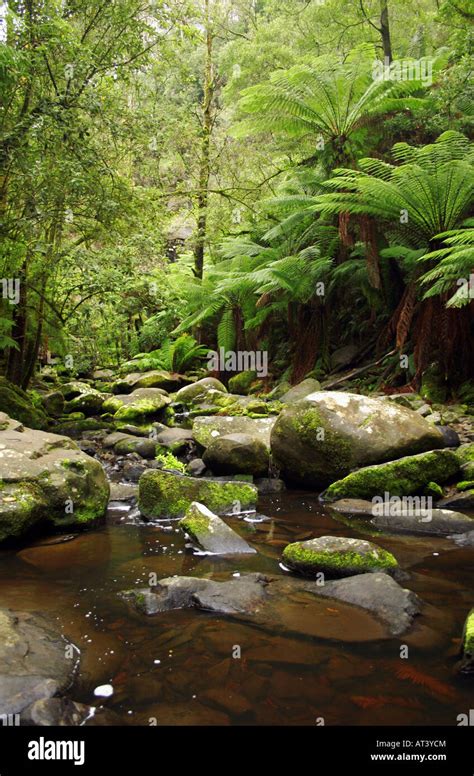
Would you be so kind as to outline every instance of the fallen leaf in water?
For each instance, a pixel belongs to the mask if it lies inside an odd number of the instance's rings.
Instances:
[[[410,666],[398,666],[395,672],[398,678],[409,681],[416,685],[420,686],[437,695],[446,698],[452,698],[456,697],[456,693],[449,685]]]
[[[326,606],[326,610],[329,612],[335,613],[339,613],[339,610],[327,607]]]

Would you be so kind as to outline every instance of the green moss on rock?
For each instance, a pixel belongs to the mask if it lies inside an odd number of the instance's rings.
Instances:
[[[392,571],[399,567],[395,557],[389,552],[368,541],[356,539],[348,539],[341,537],[323,537],[309,541],[293,543],[284,548],[282,559],[286,566],[305,575],[313,576],[319,573],[332,577],[341,577],[377,571]]]
[[[9,382],[4,378],[0,376],[0,411],[5,413],[16,420],[31,428],[38,429],[44,429],[47,425],[47,416],[39,407],[35,407],[27,393],[21,389]]]
[[[330,501],[347,498],[370,499],[388,492],[392,496],[401,496],[414,494],[434,480],[444,482],[456,474],[459,470],[459,463],[455,453],[449,449],[431,451],[412,456],[407,456],[391,462],[362,468],[335,482],[324,492],[324,499]]]
[[[257,377],[257,373],[253,370],[247,370],[234,376],[229,379],[229,390],[233,393],[244,395],[248,395],[251,387]]]
[[[214,481],[180,475],[161,470],[151,470],[144,473],[139,480],[139,509],[145,517],[183,517],[193,501],[204,504],[208,509],[218,514],[227,514],[238,511],[254,508],[257,500],[257,489],[253,485],[236,481],[228,482]]]

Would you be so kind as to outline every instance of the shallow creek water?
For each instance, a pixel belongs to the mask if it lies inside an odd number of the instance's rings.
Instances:
[[[228,559],[192,554],[175,523],[137,524],[117,521],[63,543],[31,545],[20,550],[0,552],[0,606],[27,611],[46,611],[81,649],[81,666],[68,695],[75,700],[115,711],[120,724],[272,724],[325,725],[456,725],[456,716],[472,707],[472,682],[456,676],[455,669],[464,619],[474,600],[474,549],[461,549],[448,539],[396,535],[377,536],[373,540],[393,552],[409,575],[401,584],[415,591],[427,603],[411,635],[388,639],[386,629],[366,612],[326,599],[310,606],[304,595],[280,603],[285,626],[264,627],[247,621],[190,610],[174,611],[150,617],[135,614],[117,594],[120,590],[146,586],[151,571],[160,578],[177,574],[227,579],[239,572],[285,573],[279,566],[280,553],[288,542],[329,534],[370,537],[333,519],[313,495],[294,491],[260,499],[259,511],[270,518],[259,523],[232,518],[229,523],[258,550],[258,555]],[[95,686],[111,683],[114,689],[113,697],[98,701],[93,693]],[[400,658],[400,646],[408,644],[409,659]],[[233,658],[238,646],[242,657]]]

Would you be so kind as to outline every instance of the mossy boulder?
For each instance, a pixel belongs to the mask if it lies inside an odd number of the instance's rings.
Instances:
[[[255,550],[219,517],[211,512],[206,506],[197,502],[192,502],[189,507],[184,518],[180,520],[179,526],[201,549],[214,554],[246,554],[255,553]]]
[[[418,414],[408,409],[383,400],[351,393],[331,391],[319,391],[311,394],[292,405],[287,406],[279,415],[271,433],[271,451],[274,464],[279,468],[283,479],[305,487],[324,488],[332,482],[346,476],[354,468],[389,461],[403,456],[441,448],[445,446],[443,434]]]
[[[276,421],[276,417],[258,418],[256,419],[245,416],[209,416],[211,417],[201,416],[194,419],[192,431],[194,440],[203,447],[209,447],[212,441],[222,436],[227,436],[230,434],[245,434],[261,441],[268,449],[270,446],[270,437],[271,431]]]
[[[83,432],[100,430],[110,428],[110,424],[106,422],[97,420],[93,418],[84,418],[82,419],[72,420],[68,419],[63,422],[62,421],[55,424],[53,429],[55,433],[67,436],[73,439],[78,439],[82,436]]]
[[[88,416],[97,415],[101,413],[106,396],[100,392],[94,389],[93,389],[85,393],[76,396],[67,402],[64,408],[65,413],[74,412],[81,412]]]
[[[199,502],[215,513],[222,515],[236,513],[254,508],[257,500],[257,490],[253,485],[237,481],[217,481],[205,478],[197,478],[181,475],[163,470],[148,470],[139,479],[139,510],[147,518],[167,517],[172,518],[184,517],[192,502]]]
[[[166,393],[161,389],[153,388],[140,388],[129,394],[110,397],[104,402],[103,411],[114,413],[114,420],[123,423],[130,421],[134,421],[140,424],[144,424],[162,415],[162,410],[170,404],[170,399]]]
[[[141,438],[129,435],[119,440],[115,445],[114,449],[117,454],[124,455],[132,453],[136,453],[146,459],[154,459],[156,452],[156,443],[151,439]]]
[[[437,365],[433,365],[423,372],[420,390],[421,397],[431,403],[444,403],[446,400],[448,390],[446,381]]]
[[[4,413],[9,416],[32,428],[39,429],[44,429],[47,425],[47,416],[41,408],[35,407],[27,393],[17,386],[11,383],[4,378],[0,376],[0,412]]]
[[[474,463],[474,443],[467,443],[469,444],[464,444],[457,448],[456,453],[458,457],[461,464]]]
[[[459,470],[459,463],[455,452],[449,449],[431,451],[412,456],[407,456],[391,462],[363,468],[351,473],[343,479],[335,482],[324,492],[323,498],[328,501],[350,498],[363,499],[370,499],[376,496],[383,496],[386,492],[393,496],[406,496],[419,492],[433,480],[444,482],[455,475]]]
[[[76,380],[65,383],[59,387],[64,396],[67,401],[71,400],[79,396],[84,395],[90,392],[92,393],[96,393],[96,390],[93,386],[86,382]]]
[[[435,500],[440,500],[443,496],[443,488],[436,482],[431,481],[426,484],[423,488],[423,495],[430,497]]]
[[[398,566],[395,557],[389,552],[367,540],[334,536],[324,536],[302,542],[296,542],[285,546],[282,557],[283,563],[289,568],[306,576],[314,576],[321,573],[329,577],[343,577],[379,571],[393,572]]]
[[[18,539],[24,535],[36,524],[65,529],[93,524],[104,515],[109,497],[109,485],[99,462],[82,452],[70,438],[27,428],[6,417],[2,412],[0,422],[0,542],[10,539]]]
[[[237,394],[246,395],[250,392],[251,387],[257,378],[257,373],[253,370],[246,370],[230,378],[228,383],[230,391]]]
[[[205,396],[209,390],[215,390],[223,393],[227,393],[226,387],[216,378],[210,377],[206,377],[179,389],[175,396],[175,402],[182,403],[188,405]]]
[[[474,674],[474,608],[472,608],[467,616],[464,627],[462,637],[462,656],[461,671],[464,673]]]
[[[251,474],[257,476],[267,474],[269,465],[269,449],[262,440],[255,436],[243,433],[223,435],[213,439],[203,455],[203,461],[212,471],[218,474]]]
[[[57,418],[63,414],[65,402],[63,393],[58,390],[43,394],[41,398],[44,409],[47,415]]]
[[[153,370],[145,372],[137,372],[131,373],[119,379],[112,384],[112,392],[116,394],[129,393],[140,388],[159,388],[166,391],[176,391],[182,386],[185,379],[181,375],[163,370]]]
[[[300,400],[313,393],[321,390],[321,386],[319,381],[313,378],[307,378],[293,387],[292,387],[279,397],[283,403],[290,404]]]

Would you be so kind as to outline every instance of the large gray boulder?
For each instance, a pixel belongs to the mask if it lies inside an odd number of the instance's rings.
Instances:
[[[213,439],[203,455],[203,461],[215,474],[251,474],[257,476],[262,476],[268,473],[269,463],[269,450],[263,441],[257,437],[242,433],[223,435]]]
[[[270,437],[271,431],[276,421],[276,417],[260,418],[252,418],[245,416],[200,416],[195,419],[193,423],[193,437],[195,441],[203,447],[209,447],[212,441],[222,436],[227,436],[230,434],[245,434],[262,441],[268,449],[270,446]]]
[[[273,461],[280,470],[283,478],[306,487],[323,488],[335,480],[346,476],[354,468],[389,461],[404,456],[444,447],[444,438],[440,431],[415,412],[406,408],[378,399],[350,393],[333,391],[320,391],[311,394],[283,410],[278,417],[271,433],[271,448]]]
[[[30,705],[40,700],[48,699],[67,689],[72,682],[79,658],[79,650],[71,644],[67,651],[68,643],[61,634],[55,631],[43,617],[29,613],[15,612],[0,608],[0,714],[19,714],[21,718]]]
[[[184,404],[191,404],[196,401],[203,399],[210,390],[215,390],[223,393],[227,393],[227,389],[217,378],[211,377],[207,377],[199,380],[178,390],[175,396],[175,401]]]
[[[0,413],[0,507],[0,541],[12,538],[19,538],[36,524],[41,523],[59,528],[92,524],[104,515],[109,497],[109,485],[100,463],[81,451],[70,438],[30,429]]]
[[[256,612],[265,600],[266,596],[265,588],[267,583],[266,578],[256,573],[247,575],[224,582],[217,582],[207,579],[202,579],[194,577],[173,577],[161,579],[155,587],[121,592],[121,596],[133,605],[143,614],[152,615],[175,609],[194,608],[221,614],[239,614],[243,613],[252,614]]]

